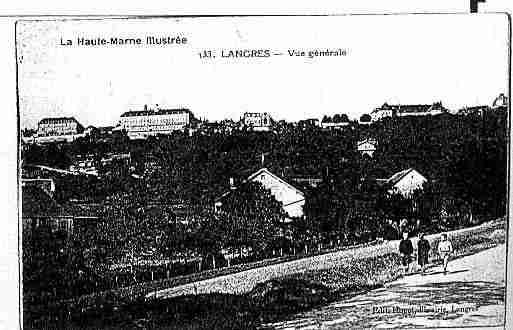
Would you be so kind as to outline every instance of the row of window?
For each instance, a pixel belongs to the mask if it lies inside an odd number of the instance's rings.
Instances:
[[[70,122],[72,123],[66,122],[68,123],[64,122],[65,123],[55,123],[39,124],[39,128],[57,127],[75,127],[78,125],[74,122]]]
[[[184,120],[178,121],[177,119],[176,121],[156,122],[122,122],[121,125],[126,127],[127,126],[154,126],[173,125],[184,125],[188,124],[188,122]]]
[[[127,122],[134,123],[165,123],[184,122],[188,121],[188,116],[184,114],[179,116],[167,117],[160,116],[156,117],[136,117],[122,118],[121,121],[123,123]]]
[[[122,127],[127,130],[141,130],[145,131],[152,130],[172,130],[181,129],[185,127],[187,123],[180,123],[182,124],[161,125],[123,125]]]
[[[72,134],[76,134],[79,133],[75,130],[66,129],[66,130],[51,129],[49,130],[40,130],[38,131],[38,135],[65,135]]]

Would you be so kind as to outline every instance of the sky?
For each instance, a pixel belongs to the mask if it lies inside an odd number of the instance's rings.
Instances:
[[[46,117],[73,116],[84,125],[104,126],[116,124],[122,112],[158,105],[163,108],[187,107],[198,117],[213,121],[227,118],[238,120],[244,112],[269,112],[274,119],[294,121],[307,118],[320,118],[325,114],[346,113],[351,118],[357,118],[386,102],[390,104],[429,104],[440,101],[452,111],[467,105],[491,104],[497,95],[508,92],[508,20],[504,14],[467,15],[463,14],[369,15],[305,17],[228,17],[77,20],[43,21],[21,21],[17,26],[18,88],[21,128],[35,128],[39,120]],[[166,46],[142,45],[84,47],[76,44],[77,38],[144,38],[148,36],[187,37],[187,44]],[[224,58],[220,55],[234,49],[259,49],[282,54],[263,58]],[[291,50],[305,51],[327,49],[345,49],[346,56],[321,57],[289,56]],[[197,53],[210,49],[217,58],[201,59]],[[61,46],[61,40],[72,40],[73,46]]]

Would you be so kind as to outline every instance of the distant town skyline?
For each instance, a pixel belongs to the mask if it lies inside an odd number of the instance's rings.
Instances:
[[[213,121],[225,119],[239,120],[244,112],[267,112],[276,120],[294,121],[344,113],[354,120],[384,104],[430,104],[440,101],[452,112],[465,106],[490,105],[500,93],[508,94],[508,25],[506,16],[501,14],[465,15],[437,15],[336,16],[318,17],[230,17],[221,20],[207,18],[52,21],[19,22],[17,30],[19,103],[22,128],[35,128],[39,120],[46,117],[74,117],[85,126],[112,126],[117,124],[122,113],[132,110],[143,110],[145,104],[151,107],[190,109],[196,117]],[[143,38],[148,35],[186,37],[189,44],[169,46],[63,46],[61,41],[82,38]],[[271,53],[282,53],[265,58],[228,58],[200,59],[198,53],[204,50],[222,51],[234,49],[269,49]],[[288,50],[345,49],[348,55],[341,57],[308,57],[288,56]]]
[[[129,110],[126,112],[154,110],[156,111],[163,110],[177,110],[186,109],[191,111],[195,115],[192,110],[185,107],[175,108],[168,107],[156,104],[154,105],[145,104],[141,109],[135,109]],[[320,114],[316,116],[300,118],[293,120],[279,119],[275,119],[272,115],[265,111],[260,112],[254,112],[263,114],[266,113],[270,115],[272,119],[277,121],[282,120],[290,122],[298,122],[304,120],[315,119],[322,120],[323,117],[327,116],[331,118],[334,115],[339,114],[341,115],[346,113],[341,112],[329,114],[328,113]],[[201,121],[205,120],[211,122],[220,122],[226,120],[230,120],[237,122],[243,120],[244,113],[254,113],[253,112],[249,112],[240,113],[240,116],[236,118],[223,118],[214,120],[210,120],[205,117],[195,117]],[[68,116],[41,117],[35,124],[34,127],[20,127],[23,129],[37,129],[38,122],[51,118],[72,118],[77,119],[76,116],[72,115]],[[466,107],[483,106],[491,106],[493,102],[488,103],[490,104],[469,104],[456,109],[447,109],[449,113],[455,114]],[[89,126],[100,127],[118,126],[120,123],[120,117],[112,124],[100,125],[95,125],[93,122],[83,126],[85,127]],[[372,111],[381,107],[385,102],[384,103],[360,115],[367,114],[371,115]],[[359,120],[359,117],[349,117],[349,120]],[[421,105],[419,104],[408,104],[396,104],[405,106],[412,105]],[[506,95],[500,92],[497,96],[502,95]],[[80,119],[76,121],[80,123]],[[388,103],[390,105],[394,104]]]

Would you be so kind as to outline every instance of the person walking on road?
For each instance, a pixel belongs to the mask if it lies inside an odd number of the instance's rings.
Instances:
[[[420,232],[419,233],[419,240],[417,245],[418,255],[418,263],[421,268],[421,273],[423,274],[425,273],[425,269],[428,263],[428,256],[430,248],[430,245],[428,240],[424,238],[424,233]]]
[[[411,256],[413,253],[413,245],[411,241],[408,237],[408,232],[403,232],[403,238],[400,242],[399,247],[399,251],[401,255],[401,258],[404,274],[407,274],[409,270],[409,266],[411,262]]]
[[[447,234],[443,233],[441,236],[441,240],[438,245],[438,252],[439,256],[443,259],[443,264],[444,274],[448,273],[447,272],[447,268],[449,260],[449,258],[453,251],[452,243],[451,243],[449,239],[448,241]]]

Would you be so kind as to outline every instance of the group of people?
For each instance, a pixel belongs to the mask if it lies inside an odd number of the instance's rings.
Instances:
[[[414,251],[413,245],[409,237],[409,232],[403,232],[403,238],[400,242],[399,247],[403,269],[405,274],[410,272],[410,267],[413,260],[412,256]],[[426,268],[429,262],[429,252],[431,248],[429,241],[424,237],[424,233],[420,232],[418,236],[419,238],[417,245],[417,260],[418,264],[421,268],[421,274],[425,274]],[[449,259],[453,252],[452,244],[445,233],[443,233],[437,249],[438,254],[443,261],[443,270],[444,274],[447,274],[447,268]]]

